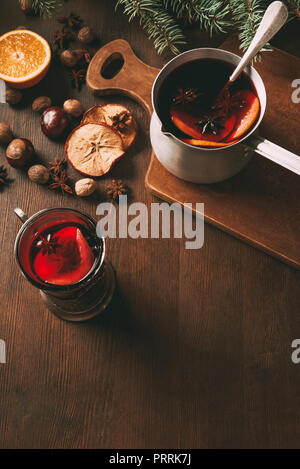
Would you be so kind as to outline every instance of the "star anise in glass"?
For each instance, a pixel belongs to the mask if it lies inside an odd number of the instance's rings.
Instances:
[[[220,130],[224,128],[223,121],[224,123],[224,115],[213,117],[215,116],[204,116],[204,117],[201,121],[197,122],[198,126],[202,127],[202,133],[205,134],[210,134],[217,135]]]
[[[50,168],[50,172],[56,175],[58,175],[64,168],[66,163],[66,159],[65,158],[61,159],[55,158],[54,161],[50,162],[49,164]]]
[[[59,49],[63,49],[68,42],[73,40],[74,38],[72,33],[64,28],[61,31],[57,30],[56,32],[55,30],[54,37],[52,43],[54,47],[58,47]]]
[[[118,199],[120,195],[125,194],[129,191],[128,190],[121,179],[117,180],[113,179],[111,182],[111,184],[107,186],[106,190],[107,194],[112,200],[116,200]]]
[[[49,189],[54,190],[62,189],[61,190],[64,195],[65,192],[71,194],[69,195],[73,195],[73,191],[69,185],[67,184],[68,180],[68,177],[65,170],[63,169],[62,169],[59,174],[51,174],[52,179],[53,183],[49,185]]]
[[[9,183],[8,175],[7,174],[7,170],[4,166],[0,166],[0,188],[5,185],[8,185]]]
[[[110,117],[110,118],[112,121],[112,126],[118,130],[122,130],[125,128],[126,128],[127,123],[130,119],[130,115],[128,112],[124,111],[123,111],[120,113],[115,115]]]
[[[80,28],[83,22],[83,21],[79,16],[74,14],[75,13],[72,13],[68,16],[62,16],[57,18],[57,20],[59,23],[69,27],[70,28],[75,30]]]
[[[86,71],[83,69],[78,70],[74,69],[72,69],[71,72],[72,85],[78,90],[82,89],[81,88],[81,85],[85,82],[86,78]]]
[[[184,104],[195,103],[199,101],[199,100],[203,95],[204,94],[195,88],[186,89],[180,88],[179,88],[175,97],[173,97],[173,103],[176,104]]]
[[[57,253],[56,252],[58,247],[60,246],[57,240],[58,239],[53,239],[51,238],[51,234],[48,234],[47,237],[42,236],[41,235],[39,240],[36,245],[40,250],[41,248],[42,254],[43,256],[47,254],[49,255]]]

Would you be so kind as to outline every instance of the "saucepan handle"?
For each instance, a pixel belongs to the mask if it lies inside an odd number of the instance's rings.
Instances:
[[[257,153],[272,161],[289,170],[299,175],[300,175],[300,156],[297,155],[273,143],[262,137],[256,135],[251,137],[247,141],[247,145],[251,148]]]

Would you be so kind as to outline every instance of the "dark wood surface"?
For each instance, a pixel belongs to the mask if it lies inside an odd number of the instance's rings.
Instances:
[[[87,201],[65,197],[29,183],[25,175],[11,170],[14,183],[1,194],[1,244],[0,338],[6,341],[8,349],[7,364],[0,365],[0,448],[178,448],[300,447],[300,368],[291,363],[291,341],[300,335],[299,275],[295,270],[210,226],[205,227],[205,246],[198,252],[184,250],[184,240],[108,240],[108,255],[115,267],[118,278],[118,292],[111,307],[105,316],[94,322],[76,325],[59,321],[43,307],[38,292],[26,282],[17,269],[13,256],[13,243],[20,224],[13,214],[13,208],[20,205],[29,215],[44,207],[65,206],[80,208],[95,217],[96,200]],[[139,57],[151,66],[160,67],[169,56],[159,57],[136,23],[128,24],[122,13],[114,13],[111,0],[68,1],[64,10],[78,12],[97,30],[103,44],[120,37],[128,40]],[[105,180],[99,181],[99,201],[103,198],[104,185],[112,177],[121,177],[132,189],[132,199],[149,203],[154,200],[143,186],[150,155],[147,115],[129,99],[114,97],[115,101],[128,104],[137,117],[142,131],[137,144]],[[63,154],[62,146],[48,141],[40,132],[37,116],[32,113],[29,106],[16,110],[8,109],[5,105],[1,107],[1,120],[9,121],[17,134],[32,139],[42,162]],[[25,19],[12,0],[3,0],[1,4],[1,33],[21,24],[29,25],[49,39],[56,26],[54,20]],[[27,93],[28,102],[39,94],[48,94],[59,104],[68,96],[78,96],[70,88],[61,71],[54,68],[40,87]],[[293,53],[299,46],[299,25],[291,24],[280,35],[275,44]],[[86,108],[96,103],[107,102],[107,98],[94,98],[84,89],[79,96]],[[207,45],[207,38],[193,30],[190,34],[191,45]],[[210,44],[219,45],[223,38],[216,38]]]

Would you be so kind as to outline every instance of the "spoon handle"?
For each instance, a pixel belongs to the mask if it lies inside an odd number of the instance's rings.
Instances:
[[[229,81],[232,82],[239,76],[242,71],[250,62],[253,58],[279,30],[285,23],[288,17],[288,10],[286,6],[283,2],[279,1],[275,1],[270,4],[265,13],[253,39],[248,49],[244,55],[236,68],[230,77]]]

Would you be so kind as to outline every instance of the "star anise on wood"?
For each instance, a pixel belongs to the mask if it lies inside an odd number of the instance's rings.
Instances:
[[[86,71],[83,69],[78,70],[74,69],[72,69],[71,72],[72,85],[78,90],[80,90],[83,83],[85,83],[86,77]]]
[[[8,185],[9,183],[8,175],[7,174],[7,170],[4,166],[0,166],[0,188],[5,185]]]
[[[51,234],[48,234],[47,237],[42,236],[41,235],[39,240],[36,245],[40,250],[41,248],[42,254],[43,256],[47,254],[49,255],[54,254],[55,254],[57,249],[60,245],[56,239],[51,239]]]
[[[112,126],[118,130],[121,130],[125,128],[127,124],[127,123],[130,119],[130,114],[127,112],[126,111],[122,111],[121,113],[115,115],[110,117],[110,118],[112,121]]]
[[[65,158],[61,159],[55,158],[54,161],[50,162],[49,164],[50,168],[50,172],[56,175],[60,174],[61,170],[63,170],[65,166],[66,162],[66,160]]]
[[[179,88],[175,97],[173,97],[173,103],[176,104],[185,104],[198,102],[199,100],[203,95],[203,93],[194,88],[187,89]]]
[[[205,134],[210,134],[217,135],[219,130],[223,129],[224,127],[223,123],[225,115],[221,115],[216,117],[210,116],[205,116],[202,121],[196,122],[198,126],[202,127],[202,133]]]
[[[121,179],[117,180],[113,179],[111,182],[111,184],[107,186],[106,190],[107,194],[112,200],[116,200],[118,199],[120,195],[126,194],[128,191],[127,187],[126,187]]]
[[[49,185],[49,189],[53,190],[57,190],[61,189],[62,193],[67,193],[71,195],[73,195],[73,191],[71,187],[67,184],[68,180],[68,177],[65,170],[63,169],[62,168],[59,174],[51,174],[52,179],[53,183]]]
[[[66,30],[64,27],[61,31],[57,30],[56,32],[55,30],[54,37],[52,43],[53,46],[58,48],[63,49],[68,42],[73,40],[74,38],[71,32]]]
[[[77,15],[73,13],[72,13],[68,16],[62,16],[57,18],[57,20],[59,23],[69,27],[69,28],[74,29],[74,30],[79,29],[83,22],[83,20]]]

